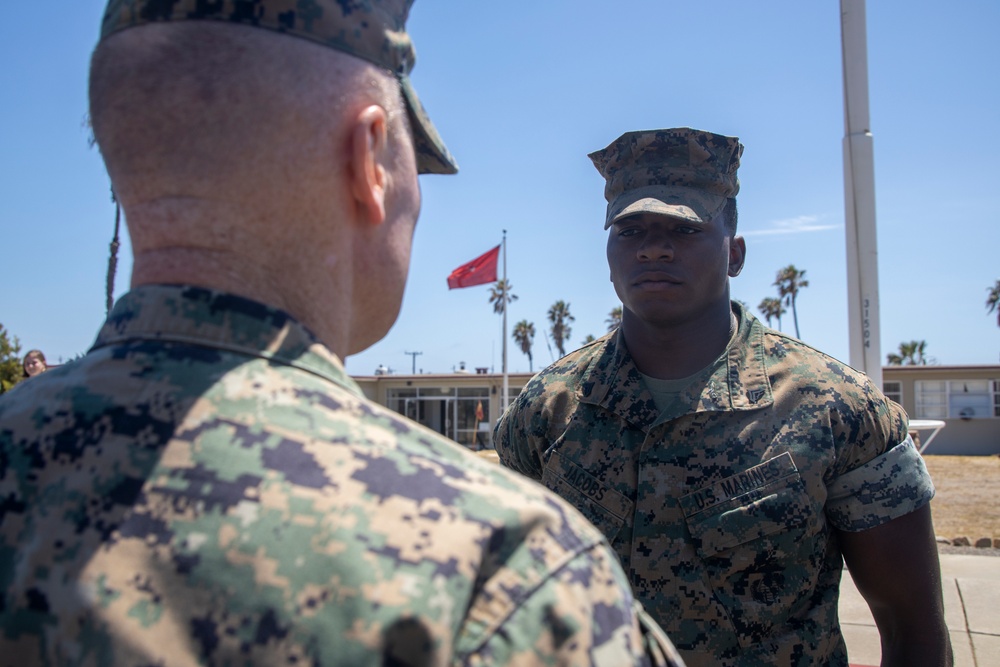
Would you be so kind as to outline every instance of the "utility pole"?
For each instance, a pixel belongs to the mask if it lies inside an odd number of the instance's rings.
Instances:
[[[424,354],[421,352],[404,352],[404,354],[412,356],[412,364],[413,362],[412,374],[416,375],[416,356]]]

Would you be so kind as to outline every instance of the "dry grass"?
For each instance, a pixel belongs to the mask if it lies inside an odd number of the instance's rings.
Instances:
[[[962,536],[969,537],[973,542],[982,537],[1000,538],[1000,456],[951,456],[929,455],[924,458],[937,491],[931,506],[936,535],[952,539]]]

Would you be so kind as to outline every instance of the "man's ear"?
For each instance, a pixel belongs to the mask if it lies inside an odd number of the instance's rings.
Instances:
[[[351,190],[359,211],[366,222],[375,225],[379,224],[385,220],[385,202],[387,179],[387,172],[384,162],[388,154],[388,121],[385,109],[377,105],[371,105],[359,112],[355,118],[350,134],[351,166]]]
[[[728,276],[735,278],[740,274],[744,265],[746,257],[746,245],[743,236],[735,236],[730,238],[729,259],[729,263]]]

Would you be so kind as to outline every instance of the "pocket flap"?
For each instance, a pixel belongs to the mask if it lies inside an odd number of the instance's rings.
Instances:
[[[625,496],[609,486],[578,464],[554,450],[545,464],[542,477],[542,484],[571,503],[592,523],[601,529],[610,543],[633,513],[634,503]]]
[[[798,526],[807,519],[811,511],[805,487],[790,453],[786,453],[682,497],[680,503],[690,532],[703,556],[710,557],[740,544]]]

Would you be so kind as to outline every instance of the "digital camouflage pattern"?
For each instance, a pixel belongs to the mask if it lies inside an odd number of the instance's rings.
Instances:
[[[149,285],[122,297],[87,356],[40,376],[0,400],[0,665],[100,665],[680,665],[671,644],[636,605],[623,572],[602,536],[560,498],[364,398],[337,358],[290,316],[255,302],[199,288]]]
[[[847,666],[846,648],[838,625],[838,598],[843,562],[835,531],[861,531],[921,508],[934,495],[929,476],[908,435],[905,412],[880,393],[866,376],[795,339],[768,328],[734,302],[740,328],[726,353],[692,385],[674,412],[660,415],[617,330],[560,360],[532,379],[496,426],[495,442],[501,461],[564,496],[605,533],[630,576],[636,595],[667,633],[689,666],[817,665]]]
[[[605,196],[608,202],[605,230],[622,217],[646,212],[675,217],[697,223],[708,222],[723,208],[727,199],[735,197],[739,190],[737,173],[743,148],[738,139],[689,128],[665,129],[627,132],[604,149],[588,155],[606,181]]]
[[[109,0],[102,23],[101,40],[125,28],[154,23],[195,20],[210,20],[260,28],[309,40],[368,61],[389,71],[399,80],[413,130],[419,173],[455,174],[458,167],[416,95],[409,78],[415,63],[415,49],[404,28],[413,0],[243,0]]]

